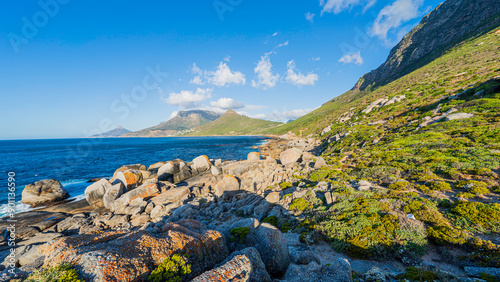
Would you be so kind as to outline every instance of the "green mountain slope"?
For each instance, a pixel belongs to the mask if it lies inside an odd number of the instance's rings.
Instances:
[[[169,120],[158,125],[138,131],[123,135],[125,137],[153,137],[170,136],[179,134],[179,132],[189,130],[198,126],[203,125],[215,120],[221,116],[216,113],[211,111],[201,110],[191,110],[189,111],[183,111],[179,112],[176,116]]]
[[[197,136],[218,135],[255,135],[260,134],[278,126],[282,125],[281,123],[257,119],[255,119],[240,115],[232,110],[227,110],[221,117],[207,124],[195,128],[190,132],[186,133],[185,135]]]

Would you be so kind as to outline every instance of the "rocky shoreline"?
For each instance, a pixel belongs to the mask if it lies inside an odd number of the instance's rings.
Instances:
[[[321,197],[332,203],[329,183],[318,183],[312,190],[300,184],[289,186],[303,175],[328,164],[318,156],[322,143],[312,138],[303,139],[290,134],[270,140],[260,147],[260,153],[249,153],[247,160],[233,161],[211,160],[206,156],[200,156],[189,162],[174,160],[154,164],[147,168],[141,164],[120,166],[110,180],[102,179],[89,185],[85,192],[85,200],[54,205],[48,208],[18,214],[15,233],[8,230],[9,224],[4,217],[0,223],[2,245],[0,255],[3,261],[0,265],[1,281],[24,278],[32,271],[42,268],[55,267],[63,263],[71,263],[85,281],[145,281],[152,271],[166,259],[178,253],[185,257],[191,271],[181,278],[185,281],[353,281],[353,269],[358,273],[363,273],[363,281],[392,281],[397,274],[404,272],[405,267],[399,262],[364,261],[334,252],[331,246],[325,242],[315,242],[297,231],[305,217],[299,208],[294,207],[305,195]],[[9,237],[15,237],[17,245],[13,256],[7,243]],[[446,270],[461,275],[454,267]],[[294,232],[289,232],[292,226],[297,227]],[[475,281],[465,277],[462,281]]]

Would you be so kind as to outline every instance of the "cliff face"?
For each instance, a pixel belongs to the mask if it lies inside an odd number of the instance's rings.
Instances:
[[[420,24],[404,37],[391,51],[385,63],[376,69],[364,75],[355,85],[354,89],[363,90],[370,86],[379,86],[384,85],[409,73],[421,67],[432,60],[440,56],[457,44],[469,38],[474,37],[490,30],[500,25],[500,2],[497,0],[447,0],[428,14],[424,16]]]

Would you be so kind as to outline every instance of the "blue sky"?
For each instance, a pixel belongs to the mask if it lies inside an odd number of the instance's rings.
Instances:
[[[93,1],[60,0],[18,1],[6,1],[0,20],[0,90],[2,101],[0,139],[84,137],[122,125],[131,130],[137,130],[163,122],[178,111],[198,108],[223,112],[230,107],[247,116],[284,121],[297,118],[350,89],[361,76],[384,62],[390,50],[404,34],[419,22],[421,17],[442,2],[433,0],[389,0],[252,1],[246,0],[183,1]]]

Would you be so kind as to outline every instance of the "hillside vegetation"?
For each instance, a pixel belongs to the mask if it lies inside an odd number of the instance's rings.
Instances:
[[[273,128],[282,125],[281,123],[257,119],[255,119],[240,115],[233,110],[229,110],[219,118],[207,124],[195,128],[184,135],[197,136],[220,135],[252,135],[250,134],[258,135],[268,131]]]
[[[397,259],[409,266],[419,266],[423,255],[433,251],[441,261],[459,266],[477,266],[500,267],[500,188],[499,184],[500,160],[500,29],[496,28],[490,32],[463,42],[433,61],[409,74],[376,89],[352,90],[326,103],[319,109],[293,122],[273,129],[273,133],[281,134],[290,131],[319,137],[323,140],[322,155],[330,166],[298,177],[296,182],[291,184],[313,189],[322,181],[334,188],[331,197],[335,200],[329,205],[309,192],[300,206],[307,218],[302,224],[302,239],[313,241],[323,237],[338,250],[354,257],[380,259]]]

